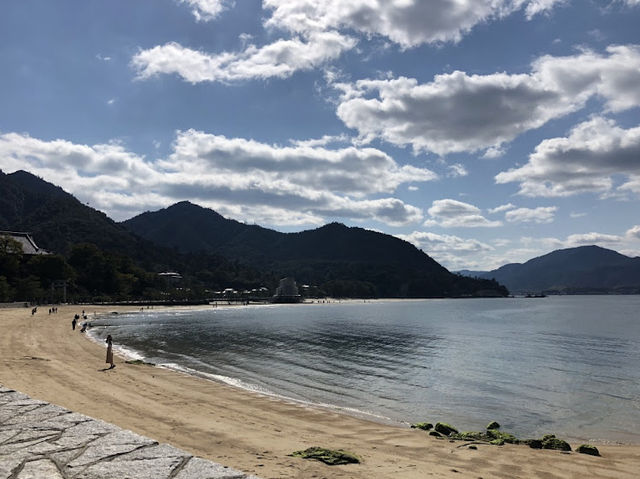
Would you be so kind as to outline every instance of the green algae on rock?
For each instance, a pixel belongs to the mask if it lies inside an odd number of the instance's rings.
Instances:
[[[481,441],[488,442],[495,445],[501,445],[505,443],[515,444],[519,444],[520,441],[513,435],[508,433],[498,431],[494,429],[490,429],[485,432],[465,432],[452,434],[449,436],[451,439],[469,441]]]
[[[501,426],[500,425],[497,421],[492,421],[492,422],[488,424],[486,428],[487,430],[500,429]]]
[[[587,444],[581,444],[576,450],[576,452],[595,456],[600,456],[599,450],[594,446]]]
[[[521,443],[527,445],[531,448],[536,449],[542,449],[542,440],[538,439],[525,439],[527,440],[522,440]]]
[[[420,423],[413,424],[412,423],[411,428],[415,428],[427,431],[433,428],[433,424],[426,422],[422,422]]]
[[[293,452],[290,456],[299,457],[306,459],[314,459],[322,462],[328,465],[339,465],[356,463],[360,463],[360,459],[355,455],[349,452],[342,450],[335,450],[319,447],[311,447],[305,450],[297,451]]]
[[[489,429],[486,434],[494,440],[501,440],[506,443],[515,444],[519,444],[520,441],[513,435],[508,433],[502,432],[495,429]]]
[[[449,436],[451,439],[467,441],[486,441],[490,438],[484,433],[480,432],[467,431],[467,432],[456,433]]]
[[[440,422],[438,422],[435,426],[435,431],[436,431],[446,436],[448,436],[453,433],[458,433],[458,430],[454,427],[448,424]]]
[[[535,449],[548,449],[564,451],[572,451],[571,446],[565,441],[558,438],[553,434],[544,435],[541,439],[531,439],[521,440],[509,433],[498,431],[499,424],[495,422],[490,423],[485,432],[476,432],[472,431],[464,432],[458,432],[446,434],[447,427],[452,428],[448,425],[443,423],[436,424],[436,431],[442,432],[452,440],[484,442],[493,445],[503,446],[505,443],[512,444],[523,444]],[[585,454],[599,455],[599,451],[594,447],[587,444],[581,446],[581,452]]]
[[[542,449],[550,449],[564,451],[571,451],[571,446],[565,441],[561,439],[556,438],[554,434],[548,434],[542,437]]]

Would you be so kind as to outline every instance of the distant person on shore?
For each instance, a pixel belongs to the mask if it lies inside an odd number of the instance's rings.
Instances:
[[[108,335],[106,339],[107,347],[106,360],[105,362],[110,364],[110,368],[109,369],[115,368],[115,365],[113,361],[112,340],[112,336]]]
[[[77,322],[77,320],[75,316],[72,321],[72,330],[75,330]]]

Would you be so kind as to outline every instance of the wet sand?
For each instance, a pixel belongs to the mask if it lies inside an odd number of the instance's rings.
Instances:
[[[640,470],[640,445],[598,446],[603,457],[595,457],[574,453],[568,454],[513,445],[498,446],[478,445],[476,450],[469,449],[464,443],[432,438],[422,431],[380,424],[332,412],[291,403],[172,371],[148,366],[127,364],[116,355],[116,368],[108,371],[105,362],[106,348],[87,340],[81,332],[71,330],[71,318],[85,309],[88,314],[132,310],[132,308],[92,306],[62,306],[56,315],[48,315],[45,305],[32,317],[30,308],[0,309],[0,384],[23,392],[29,395],[108,422],[183,449],[191,453],[266,478],[475,478],[637,478]],[[292,451],[318,446],[351,451],[362,458],[362,464],[330,467],[318,462],[288,456]]]

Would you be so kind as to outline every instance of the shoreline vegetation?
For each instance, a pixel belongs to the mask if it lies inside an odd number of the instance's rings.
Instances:
[[[582,444],[571,444],[572,452],[512,444],[511,436],[490,424],[486,432],[459,433],[451,431],[436,438],[424,423],[412,429],[375,422],[255,393],[138,361],[117,357],[118,369],[104,370],[104,348],[70,328],[71,319],[84,308],[89,316],[140,311],[129,306],[83,305],[62,305],[56,314],[48,315],[44,305],[33,316],[29,308],[0,308],[0,346],[3,353],[0,359],[0,384],[38,398],[177,446],[192,453],[265,478],[301,478],[306,477],[357,478],[490,477],[552,477],[633,478],[640,469],[640,444],[614,445],[597,445],[600,457],[575,452]],[[348,451],[359,457],[360,463],[329,466],[322,462],[296,457],[295,452],[317,447]],[[488,440],[498,434],[504,445],[492,445]],[[446,424],[440,422],[436,429],[444,432]],[[549,444],[563,445],[545,436]]]

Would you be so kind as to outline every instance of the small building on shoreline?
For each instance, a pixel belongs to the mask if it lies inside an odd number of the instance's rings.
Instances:
[[[298,291],[298,289],[295,280],[291,277],[287,277],[282,279],[281,279],[278,287],[275,294],[272,299],[272,303],[300,303],[302,300],[302,298]]]

